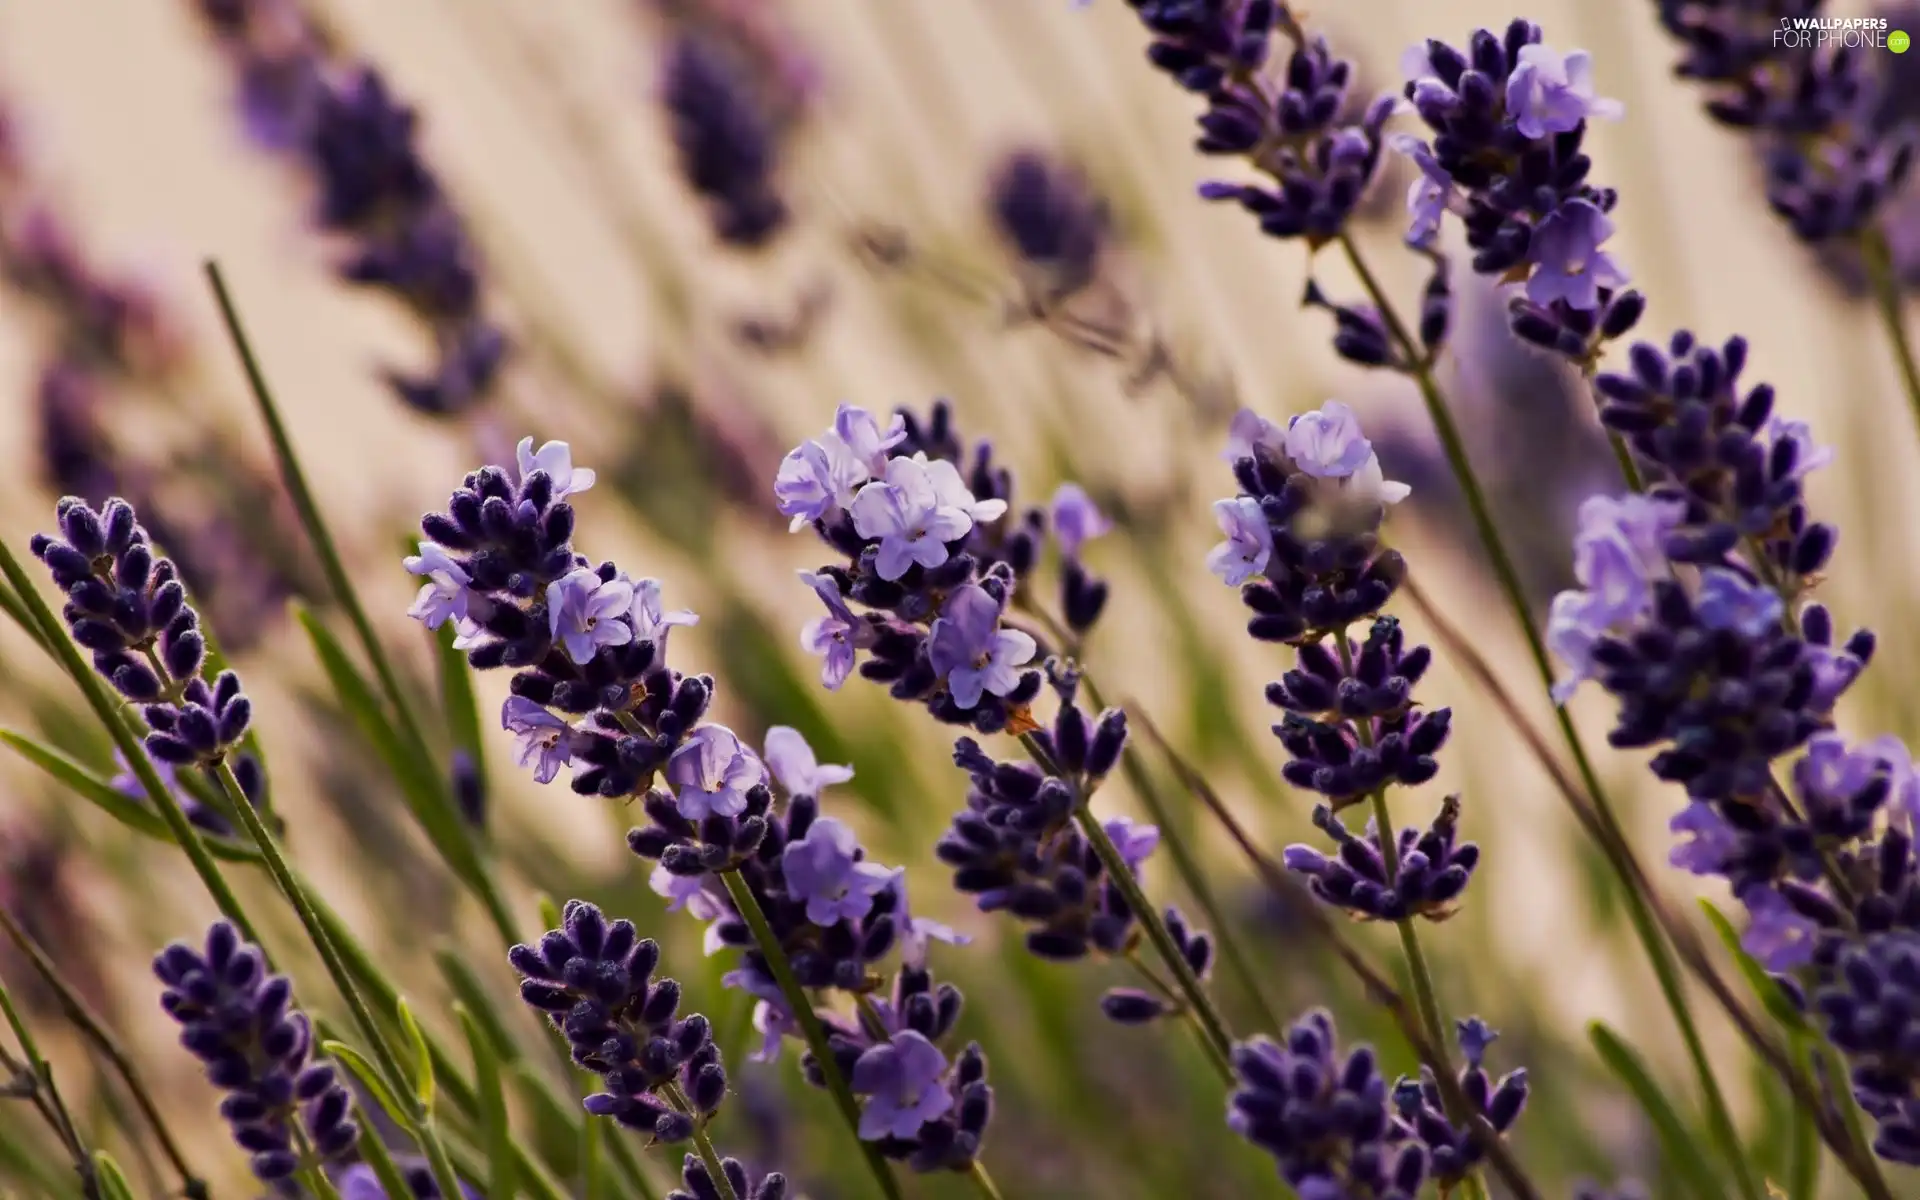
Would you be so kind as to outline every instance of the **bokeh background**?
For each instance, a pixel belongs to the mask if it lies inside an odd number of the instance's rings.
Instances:
[[[75,454],[142,499],[163,543],[182,558],[249,685],[293,853],[444,1033],[452,1030],[431,951],[451,949],[507,998],[512,978],[488,931],[417,835],[377,757],[334,700],[287,603],[302,595],[334,626],[199,269],[211,257],[224,267],[326,512],[384,635],[430,692],[430,644],[404,615],[413,583],[397,564],[413,521],[478,461],[497,461],[523,433],[568,439],[602,483],[580,503],[582,547],[665,584],[703,623],[675,637],[677,663],[720,676],[722,719],[746,732],[791,723],[859,776],[831,800],[881,858],[914,869],[916,905],[975,938],[939,961],[969,988],[968,1030],[987,1044],[1002,1106],[987,1157],[1009,1196],[1234,1196],[1272,1168],[1222,1129],[1219,1094],[1185,1038],[1108,1026],[1094,1008],[1105,972],[1041,964],[948,889],[930,847],[965,792],[940,729],[860,683],[826,694],[794,637],[811,600],[792,577],[817,554],[771,511],[770,478],[784,448],[825,424],[842,399],[876,409],[950,396],[967,435],[990,437],[1035,500],[1065,479],[1081,482],[1122,525],[1089,552],[1115,596],[1087,657],[1110,693],[1137,699],[1271,849],[1310,838],[1309,801],[1284,787],[1261,688],[1284,664],[1244,636],[1237,598],[1204,570],[1212,499],[1233,489],[1216,452],[1234,406],[1279,418],[1337,396],[1359,407],[1393,476],[1416,485],[1389,528],[1422,583],[1506,676],[1542,728],[1548,715],[1510,618],[1485,572],[1412,386],[1335,360],[1325,315],[1299,306],[1309,269],[1336,295],[1353,291],[1342,264],[1261,238],[1246,214],[1193,197],[1214,166],[1190,152],[1192,106],[1142,62],[1143,36],[1119,0],[488,0],[308,0],[306,8],[422,113],[422,143],[483,247],[490,305],[521,347],[495,400],[456,422],[401,406],[377,370],[421,359],[422,335],[393,306],[333,279],[336,249],[310,231],[301,179],[242,137],[231,74],[187,0],[0,0],[0,96],[8,134],[0,219],[16,236],[37,205],[56,215],[79,262],[151,299],[144,358],[131,375],[65,391],[46,373],[70,327],[17,282],[0,298],[0,533],[14,546],[50,524],[51,482]],[[1844,709],[1850,733],[1920,735],[1912,701],[1920,456],[1879,331],[1843,264],[1815,262],[1765,211],[1748,147],[1701,115],[1647,2],[1534,0],[1524,14],[1480,0],[1328,0],[1306,16],[1360,62],[1362,95],[1393,87],[1406,46],[1527,15],[1557,47],[1593,50],[1601,92],[1626,102],[1627,119],[1592,132],[1599,175],[1623,191],[1616,250],[1652,303],[1640,330],[1749,336],[1755,373],[1840,453],[1811,489],[1844,538],[1824,595],[1843,621],[1880,630],[1882,657]],[[1462,672],[1444,659],[1424,694],[1457,710],[1442,777],[1405,805],[1464,795],[1466,831],[1486,852],[1466,906],[1428,936],[1445,1005],[1503,1030],[1494,1063],[1531,1069],[1535,1098],[1516,1145],[1544,1181],[1635,1176],[1662,1195],[1660,1147],[1587,1048],[1588,1021],[1623,1029],[1676,1091],[1687,1082],[1674,1035],[1600,868],[1539,769]],[[144,966],[153,948],[203,927],[212,910],[178,856],[126,833],[12,760],[0,763],[0,895],[120,1030],[228,1197],[249,1188],[193,1066],[172,1047]],[[1572,508],[1611,469],[1577,386],[1510,345],[1489,296],[1465,286],[1446,383],[1540,604],[1564,579]],[[722,247],[677,172],[656,90],[664,49],[691,29],[767,39],[769,80],[796,106],[780,169],[793,227],[760,252]],[[487,738],[486,824],[523,928],[534,927],[536,894],[592,897],[667,944],[693,1001],[742,1044],[746,1008],[700,957],[697,926],[665,913],[622,841],[627,815],[516,771],[505,734]],[[1264,894],[1203,814],[1182,810],[1228,914],[1257,958],[1260,1005],[1223,978],[1217,988],[1242,1029],[1324,1002],[1404,1070],[1404,1050]],[[1091,280],[1039,316],[1033,273],[997,234],[989,200],[997,170],[1020,150],[1081,176],[1112,213]],[[794,1173],[815,1197],[863,1194],[789,1061],[742,1068],[716,1138],[732,1152]],[[76,697],[11,626],[0,631],[0,719],[111,771],[105,740],[74,716]],[[1600,765],[1651,863],[1664,859],[1674,796],[1654,789],[1638,756],[1603,753]],[[1415,296],[1425,264],[1398,250],[1405,168],[1393,168],[1361,231],[1395,295]],[[1748,1135],[1778,1145],[1782,1104],[1708,1012],[1705,1020]],[[123,1103],[49,1006],[38,1009],[58,1071],[103,1131]],[[35,1196],[54,1185],[27,1121],[0,1102],[0,1194]],[[338,1002],[309,971],[302,996],[322,1013]],[[1606,713],[1579,702],[1579,720],[1599,746]],[[18,960],[0,951],[0,975],[33,996]],[[1117,779],[1099,803],[1130,812],[1135,800]],[[505,680],[487,678],[481,709],[496,712]],[[1152,890],[1185,902],[1164,868]]]

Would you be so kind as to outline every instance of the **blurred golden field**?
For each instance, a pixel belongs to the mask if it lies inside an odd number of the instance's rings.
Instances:
[[[786,535],[769,493],[777,457],[848,401],[877,410],[950,396],[965,435],[991,438],[1034,500],[1071,478],[1107,503],[1123,527],[1089,551],[1115,596],[1087,657],[1106,691],[1146,709],[1272,850],[1310,837],[1310,801],[1283,786],[1262,689],[1286,664],[1244,634],[1241,604],[1205,570],[1212,499],[1234,487],[1217,454],[1231,403],[1277,418],[1341,397],[1384,426],[1428,428],[1412,384],[1335,360],[1324,314],[1300,308],[1305,252],[1261,237],[1244,212],[1195,199],[1198,181],[1231,169],[1191,153],[1192,104],[1145,67],[1138,23],[1114,0],[767,0],[818,73],[820,93],[785,168],[798,228],[769,256],[720,249],[678,179],[652,89],[661,28],[629,0],[324,0],[313,8],[423,112],[424,142],[484,245],[503,320],[526,343],[499,404],[457,425],[403,411],[372,370],[421,348],[403,317],[330,278],[328,250],[305,230],[300,188],[236,133],[227,74],[183,3],[154,0],[0,1],[0,92],[23,128],[33,169],[98,264],[145,278],[194,349],[192,387],[124,398],[124,439],[145,446],[228,431],[216,454],[270,471],[271,458],[199,270],[208,257],[224,267],[336,537],[388,642],[427,681],[430,646],[404,614],[414,584],[397,562],[416,516],[525,433],[566,439],[604,482],[580,503],[580,542],[704,615],[676,640],[676,665],[720,678],[719,718],[744,731],[793,723],[859,774],[835,801],[882,861],[911,867],[917,905],[976,939],[942,959],[968,988],[971,1027],[993,1054],[1001,1107],[986,1157],[1015,1197],[1237,1196],[1272,1168],[1220,1126],[1218,1099],[1179,1032],[1118,1029],[1099,1020],[1100,968],[1043,965],[949,889],[929,850],[966,790],[945,730],[860,682],[827,694],[795,642],[817,544]],[[1646,2],[1538,0],[1522,14],[1483,0],[1325,0],[1303,15],[1361,61],[1366,89],[1391,87],[1405,46],[1526,15],[1559,47],[1587,46],[1627,119],[1593,132],[1598,175],[1622,189],[1616,250],[1652,303],[1637,333],[1750,337],[1753,367],[1839,456],[1811,488],[1843,542],[1822,594],[1843,626],[1877,629],[1881,655],[1843,710],[1848,733],[1920,736],[1915,678],[1920,450],[1871,309],[1832,288],[1764,206],[1746,148],[1701,115]],[[1673,1028],[1593,855],[1553,788],[1475,685],[1444,653],[1422,694],[1457,713],[1441,776],[1415,802],[1459,791],[1484,858],[1462,913],[1426,933],[1446,1007],[1504,1030],[1497,1065],[1530,1067],[1535,1099],[1514,1146],[1564,1196],[1574,1175],[1634,1175],[1661,1197],[1658,1147],[1588,1049],[1583,1025],[1598,1019],[1629,1033],[1666,1083],[1691,1084]],[[327,684],[298,625],[273,615],[262,641],[241,658],[294,857],[457,1045],[430,952],[451,946],[508,1000],[512,978],[491,932],[429,854],[364,740],[323,701]],[[57,955],[100,964],[103,1004],[228,1198],[250,1187],[191,1061],[176,1053],[144,965],[154,948],[202,929],[214,911],[177,855],[116,828],[14,760],[0,766],[0,811],[18,835],[70,838]],[[592,896],[668,945],[691,1002],[737,1030],[745,1010],[705,971],[692,923],[666,916],[621,838],[629,816],[517,771],[504,733],[491,744],[489,822],[522,929],[536,929],[536,894]],[[1022,145],[1073,157],[1114,205],[1119,234],[1100,286],[1075,312],[1129,329],[1133,348],[1114,359],[1012,311],[1016,273],[985,225],[982,195],[997,156]],[[1396,1069],[1410,1064],[1321,953],[1286,927],[1221,832],[1198,809],[1183,813],[1279,1014],[1332,1002],[1352,1036],[1377,1038]],[[1441,531],[1417,490],[1388,527],[1424,587],[1475,639],[1544,731],[1550,714],[1510,615],[1465,537]],[[30,309],[0,299],[0,534],[14,547],[52,522],[38,472],[31,394],[46,329]],[[103,745],[53,713],[77,699],[15,628],[0,629],[0,724],[35,730],[106,767]],[[1501,436],[1469,362],[1445,377],[1477,448],[1515,482],[1499,519],[1515,528],[1553,519],[1562,481],[1528,476],[1529,444]],[[735,1076],[791,1095],[779,1160],[823,1197],[862,1194],[790,1061]],[[1587,694],[1575,710],[1648,865],[1664,863],[1676,801],[1633,756],[1605,751],[1606,700]],[[1399,250],[1398,168],[1362,236],[1395,296],[1416,296],[1424,264]],[[1735,1105],[1757,1138],[1775,1121],[1744,1050],[1700,1004]],[[818,295],[828,299],[795,345],[764,353],[739,338],[743,317],[778,323]],[[898,271],[864,262],[852,243],[879,228],[904,236],[917,258]],[[38,1020],[63,1076],[91,1079],[86,1053],[52,1013]],[[247,879],[286,948],[298,933],[261,879]],[[716,1138],[753,1137],[744,1103],[725,1111]],[[1157,335],[1176,367],[1132,379]],[[1661,871],[1669,899],[1691,913],[1692,877]],[[714,485],[713,443],[752,487]],[[1226,981],[1222,999],[1248,1030],[1261,1020]],[[1331,291],[1352,290],[1331,253],[1314,270]],[[300,993],[320,1013],[334,998],[312,970]],[[483,715],[506,695],[503,678],[481,678]],[[960,1183],[913,1181],[914,1195],[959,1195]],[[1119,779],[1100,794],[1109,810],[1135,804]],[[1156,861],[1155,895],[1177,898],[1173,872]],[[1392,937],[1354,931],[1386,963]]]

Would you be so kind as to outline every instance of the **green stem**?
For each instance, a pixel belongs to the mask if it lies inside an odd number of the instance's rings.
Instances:
[[[969,1171],[969,1178],[985,1200],[1004,1200],[986,1167],[979,1159],[974,1159]]]
[[[1121,760],[1122,773],[1157,826],[1183,884],[1209,922],[1221,960],[1270,1030],[1277,1033],[1284,1025],[1279,1013],[1270,1005],[1248,958],[1232,929],[1232,923],[1208,882],[1198,859],[1174,825],[1172,811],[1141,757],[1130,744],[1123,749]],[[1081,687],[1096,710],[1107,707],[1096,683],[1082,668]]]
[[[693,1141],[696,1153],[705,1167],[715,1190],[722,1200],[740,1200],[724,1170],[722,1162],[698,1113],[678,1083],[668,1083],[664,1090],[670,1102],[694,1122]]]
[[[1917,364],[1913,347],[1904,326],[1902,310],[1903,302],[1900,285],[1884,233],[1877,227],[1871,227],[1861,235],[1861,249],[1880,318],[1886,329],[1907,397],[1916,422],[1920,422],[1920,368]]]
[[[101,1054],[124,1083],[146,1123],[152,1128],[164,1155],[181,1179],[181,1194],[189,1200],[206,1200],[210,1192],[203,1178],[191,1169],[145,1083],[114,1037],[80,994],[65,980],[54,963],[18,923],[4,906],[0,906],[0,926],[47,986],[54,991],[68,1019]]]
[[[1066,779],[1075,790],[1074,819],[1101,862],[1106,873],[1141,926],[1153,948],[1170,973],[1211,1064],[1230,1087],[1235,1081],[1230,1059],[1233,1040],[1225,1022],[1214,1003],[1121,854],[1090,807],[1091,791],[1081,780]],[[1022,734],[1021,743],[1042,769],[1058,774],[1060,769],[1043,747],[1028,734]]]
[[[40,1112],[70,1157],[81,1182],[84,1194],[91,1200],[100,1200],[101,1192],[94,1169],[94,1160],[79,1132],[79,1127],[61,1096],[51,1068],[4,984],[0,982],[0,1015],[11,1030],[26,1061],[25,1066],[31,1077],[28,1097]]]
[[[249,942],[259,943],[259,936],[194,826],[188,821],[176,797],[161,778],[88,663],[80,655],[5,543],[0,541],[0,570],[42,630],[46,643],[81,690],[91,708],[187,856],[193,868],[221,912]]]
[[[362,1125],[363,1133],[358,1145],[359,1152],[372,1170],[388,1197],[412,1195],[412,1190],[388,1149],[377,1133],[378,1126],[372,1118],[374,1106],[365,1101],[357,1101],[363,1114]]]
[[[335,543],[316,504],[265,377],[217,263],[208,260],[205,271],[225,325],[266,428],[289,495],[310,538],[336,602],[344,609],[404,737],[423,761],[432,761],[432,749],[415,717],[390,660],[359,599]],[[445,780],[434,789],[435,800],[453,819],[449,826],[459,844],[438,847],[484,907],[504,943],[510,946],[520,941],[511,916],[476,847]]]
[[[410,1072],[399,1061],[314,907],[270,833],[246,796],[229,764],[222,760],[210,768],[262,856],[262,860],[280,891],[292,906],[361,1033],[365,1038],[390,1089],[408,1107],[412,1133],[420,1143],[443,1197],[461,1196],[458,1179]]]
[[[1498,582],[1518,622],[1542,685],[1550,691],[1556,674],[1512,560],[1495,523],[1444,396],[1409,331],[1348,234],[1339,239],[1348,260],[1396,344],[1415,365],[1412,373]],[[1684,994],[1679,974],[1661,933],[1631,879],[1623,879],[1628,915],[1681,1035],[1702,1090],[1715,1140],[1737,1179],[1741,1195],[1748,1200],[1761,1200],[1762,1196]],[[1628,841],[1569,714],[1563,706],[1555,705],[1556,722],[1606,835],[1625,846]]]
[[[859,1137],[860,1108],[834,1057],[826,1031],[753,892],[736,869],[721,874],[733,904],[745,920],[791,1012],[796,1019],[831,1094],[883,1194],[891,1200],[901,1200],[901,1193],[892,1171],[875,1146]]]

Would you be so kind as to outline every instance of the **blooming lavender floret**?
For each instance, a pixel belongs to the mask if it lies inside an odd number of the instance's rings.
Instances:
[[[66,497],[55,506],[62,536],[34,535],[29,547],[45,564],[68,600],[62,614],[75,641],[92,652],[93,665],[126,699],[138,702],[149,729],[144,748],[153,759],[177,766],[214,766],[226,760],[248,730],[252,707],[234,671],[223,671],[209,684],[200,674],[207,660],[205,637],[171,560],[157,556],[131,505],[115,497],[98,512],[76,497]]]
[[[1274,1157],[1282,1178],[1304,1197],[1366,1196],[1374,1200],[1415,1200],[1429,1176],[1429,1152],[1390,1106],[1389,1086],[1370,1047],[1357,1047],[1341,1058],[1332,1016],[1316,1009],[1287,1029],[1283,1044],[1262,1036],[1234,1046],[1231,1063],[1240,1088],[1231,1097],[1228,1124],[1234,1131]]]
[[[986,733],[1029,726],[1028,708],[1044,684],[1043,675],[1028,665],[1044,656],[1038,638],[1009,619],[1025,603],[1018,590],[1036,566],[1049,523],[1042,509],[1011,513],[1012,478],[982,442],[969,457],[952,429],[950,408],[941,401],[925,421],[902,410],[885,429],[868,412],[842,404],[833,428],[789,453],[773,489],[794,530],[810,526],[844,561],[800,574],[827,610],[803,629],[802,646],[822,657],[822,683],[835,690],[854,672],[888,686],[895,698],[924,704],[938,719]],[[1062,625],[1071,637],[1085,636],[1106,605],[1107,586],[1078,563],[1079,544],[1100,530],[1099,514],[1069,498],[1064,525],[1055,533],[1074,553],[1062,553]]]
[[[1390,872],[1378,828],[1370,821],[1363,836],[1356,836],[1336,819],[1329,805],[1315,806],[1314,825],[1333,840],[1337,850],[1331,857],[1303,844],[1290,845],[1283,852],[1287,868],[1307,878],[1312,893],[1323,902],[1369,920],[1402,921],[1418,916],[1437,921],[1450,916],[1468,885],[1480,858],[1477,844],[1458,842],[1459,798],[1449,796],[1428,829],[1404,828],[1397,831],[1393,868]]]
[[[254,1175],[270,1185],[287,1179],[306,1166],[296,1148],[296,1126],[318,1162],[341,1158],[353,1149],[361,1132],[351,1117],[352,1097],[331,1065],[312,1060],[313,1032],[308,1017],[292,1008],[292,984],[285,976],[270,975],[260,948],[242,941],[234,927],[222,920],[211,926],[202,949],[176,942],[155,957],[153,970],[165,986],[160,1005],[182,1027],[181,1044],[205,1065],[208,1080],[226,1094],[219,1108],[237,1143],[250,1155]]]
[[[680,984],[670,979],[652,977],[660,959],[658,944],[639,937],[631,921],[609,921],[596,906],[574,899],[564,907],[562,927],[545,934],[538,945],[513,946],[508,958],[522,977],[522,1001],[546,1016],[568,1041],[574,1062],[599,1076],[604,1090],[585,1099],[585,1110],[669,1143],[686,1140],[719,1107],[727,1091],[726,1075],[707,1018],[698,1014],[679,1018]],[[665,1091],[676,1084],[693,1109],[685,1112]]]

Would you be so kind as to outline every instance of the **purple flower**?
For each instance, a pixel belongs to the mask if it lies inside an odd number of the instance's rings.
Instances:
[[[1526,283],[1527,299],[1544,308],[1562,300],[1575,311],[1592,311],[1600,306],[1600,289],[1620,288],[1629,282],[1628,275],[1601,248],[1613,232],[1612,222],[1595,204],[1582,198],[1564,202],[1534,228],[1528,257],[1537,265]]]
[[[927,1122],[940,1118],[952,1107],[952,1098],[943,1083],[948,1061],[937,1047],[918,1032],[907,1030],[893,1034],[890,1040],[865,1050],[854,1064],[850,1084],[853,1091],[869,1097],[860,1120],[859,1135],[863,1140],[876,1141],[891,1137],[911,1140]]]
[[[1275,456],[1285,453],[1287,433],[1275,423],[1247,408],[1242,408],[1233,417],[1229,426],[1227,444],[1220,457],[1230,465],[1242,459],[1260,457],[1263,452]]]
[[[1819,924],[1797,911],[1789,901],[1772,888],[1756,885],[1743,890],[1738,897],[1748,910],[1752,920],[1741,938],[1743,947],[1767,970],[1777,973],[1787,972],[1805,964],[1813,957]]]
[[[1563,57],[1544,44],[1535,43],[1520,48],[1517,66],[1506,82],[1506,106],[1519,132],[1530,139],[1573,131],[1584,121],[1591,119],[1619,119],[1625,110],[1619,101],[1595,97],[1591,59],[1587,52],[1576,50]]]
[[[918,970],[926,968],[930,940],[963,947],[973,940],[938,921],[911,915],[906,884],[906,868],[894,869],[887,888],[895,894],[894,917],[898,931],[902,961],[905,966]]]
[[[1803,798],[1837,808],[1857,796],[1889,766],[1881,746],[1871,743],[1853,750],[1839,734],[1823,733],[1808,741],[1806,754],[1794,764],[1792,772],[1796,789]]]
[[[1007,512],[1008,505],[1005,500],[996,498],[981,500],[976,499],[961,477],[955,464],[942,458],[929,461],[925,453],[913,455],[912,461],[923,466],[932,482],[938,505],[964,512],[973,523],[985,524],[997,520]]]
[[[790,529],[795,531],[851,505],[858,488],[871,477],[866,469],[837,436],[829,434],[820,439],[803,442],[784,458],[777,472],[774,489],[779,511],[791,518]]]
[[[669,759],[666,770],[667,779],[674,788],[679,813],[692,822],[711,816],[736,816],[747,808],[747,792],[765,781],[765,769],[731,730],[719,725],[705,725],[695,729]]]
[[[1670,573],[1664,550],[1665,537],[1684,519],[1684,504],[1632,494],[1621,498],[1594,496],[1581,503],[1574,542],[1575,574],[1582,589],[1559,593],[1551,604],[1546,637],[1549,648],[1574,671],[1553,687],[1555,703],[1564,703],[1592,672],[1591,650],[1602,635],[1641,616],[1651,603],[1653,581]]]
[[[1820,445],[1813,439],[1810,427],[1804,422],[1787,420],[1776,416],[1768,424],[1767,435],[1774,444],[1789,443],[1793,446],[1794,465],[1785,478],[1800,480],[1813,471],[1830,464],[1834,457],[1834,448]]]
[[[449,619],[463,626],[468,622],[471,599],[470,578],[465,569],[448,555],[444,548],[432,542],[420,542],[418,555],[405,557],[402,564],[409,573],[427,578],[407,614],[422,621],[429,630],[436,630]]]
[[[522,482],[536,470],[546,472],[553,481],[553,498],[555,502],[590,489],[595,484],[596,474],[592,469],[574,467],[569,444],[561,441],[548,441],[535,452],[533,437],[522,438],[516,448],[516,461]]]
[[[855,496],[849,508],[856,530],[863,538],[880,540],[874,568],[883,580],[896,581],[913,565],[934,568],[948,561],[947,544],[966,536],[973,526],[973,517],[963,508],[951,502],[959,497],[942,495],[939,479],[923,455],[912,458],[897,458],[888,463],[885,480],[867,483]],[[960,493],[970,503],[973,497],[961,486]],[[953,473],[952,465],[943,461],[938,465]]]
[[[1156,826],[1140,824],[1128,818],[1121,817],[1108,820],[1104,824],[1105,831],[1114,843],[1127,867],[1136,873],[1157,847],[1160,840],[1160,832]]]
[[[1669,830],[1688,839],[1676,844],[1669,856],[1670,865],[1697,875],[1710,876],[1722,873],[1730,859],[1739,850],[1740,836],[1712,804],[1704,801],[1691,801],[1669,823]]]
[[[1085,542],[1104,535],[1112,530],[1112,524],[1079,485],[1069,482],[1058,487],[1050,503],[1050,516],[1053,529],[1064,556],[1075,560]]]
[[[1412,159],[1419,173],[1409,187],[1406,203],[1407,210],[1412,219],[1406,238],[1409,245],[1422,248],[1430,246],[1436,238],[1443,219],[1450,206],[1454,191],[1453,177],[1440,165],[1425,141],[1411,135],[1399,134],[1388,139],[1391,146]]]
[[[654,642],[657,662],[664,659],[668,632],[672,627],[693,626],[699,623],[699,615],[690,610],[664,611],[660,580],[647,578],[632,583],[633,601],[628,613],[636,639]]]
[[[1237,586],[1265,570],[1273,547],[1272,530],[1258,500],[1247,495],[1235,498],[1216,501],[1213,507],[1219,526],[1228,539],[1210,551],[1207,562],[1210,571],[1219,576],[1228,586]]]
[[[774,777],[790,796],[817,796],[824,788],[849,781],[854,777],[853,768],[843,765],[821,765],[803,735],[791,727],[775,726],[768,729],[764,739],[764,760]]]
[[[1780,596],[1771,588],[1751,583],[1737,573],[1719,568],[1709,568],[1702,572],[1696,610],[1702,624],[1710,629],[1735,630],[1750,638],[1757,638],[1779,625],[1785,608]]]
[[[1023,631],[1000,628],[1001,603],[979,586],[970,583],[952,591],[929,632],[928,654],[937,676],[944,680],[955,705],[962,710],[973,710],[984,693],[1006,697],[1020,684],[1018,668],[1030,661],[1038,648],[1033,638]]]
[[[837,410],[832,434],[871,477],[883,475],[891,450],[905,440],[907,433],[904,415],[896,413],[890,425],[883,431],[873,415],[866,410],[843,402]]]
[[[872,645],[874,635],[870,626],[851,611],[842,597],[839,584],[832,576],[800,571],[800,579],[813,589],[828,609],[827,614],[812,621],[803,628],[800,641],[803,649],[822,658],[821,681],[829,690],[836,690],[844,684],[856,665],[858,650]]]
[[[696,920],[713,921],[727,914],[723,888],[712,875],[691,876],[675,874],[662,865],[656,865],[649,877],[649,887],[656,894],[667,900],[669,912],[685,911]]]
[[[570,727],[568,722],[530,699],[516,695],[507,698],[502,707],[502,727],[518,736],[515,761],[524,768],[537,759],[534,769],[535,781],[542,784],[552,782],[561,767],[571,762]]]
[[[805,903],[808,922],[826,929],[843,921],[859,921],[871,911],[874,897],[887,888],[893,876],[890,869],[859,859],[860,848],[852,830],[835,818],[823,817],[813,822],[803,839],[788,843],[782,853],[782,869],[790,896]]]
[[[1339,479],[1354,475],[1373,455],[1372,445],[1363,434],[1357,417],[1350,407],[1337,401],[1328,401],[1317,411],[1296,415],[1289,423],[1286,434],[1286,452],[1302,472],[1319,479]]]
[[[634,588],[623,580],[603,581],[592,568],[580,567],[548,586],[546,592],[550,636],[560,641],[575,664],[584,666],[592,661],[599,647],[625,645],[633,640],[633,629],[621,619],[634,605]]]

